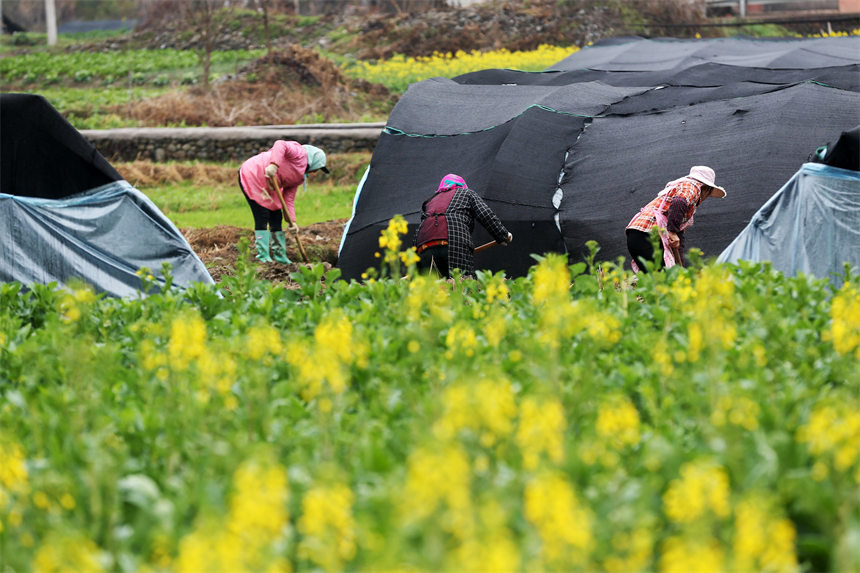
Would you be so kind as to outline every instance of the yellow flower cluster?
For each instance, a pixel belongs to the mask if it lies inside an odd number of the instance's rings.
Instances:
[[[451,440],[466,430],[473,432],[478,436],[482,445],[489,447],[493,445],[501,438],[510,435],[517,412],[514,389],[509,380],[502,377],[497,380],[482,379],[477,381],[461,381],[446,388],[442,396],[443,413],[434,426],[434,433],[440,440]]]
[[[824,333],[824,339],[832,341],[835,350],[842,355],[853,355],[860,360],[860,291],[850,283],[845,283],[833,298],[831,308],[831,323],[830,330]]]
[[[235,359],[228,353],[223,353],[209,347],[207,340],[207,330],[205,322],[197,312],[187,312],[171,321],[166,357],[156,347],[151,339],[143,339],[139,349],[142,365],[146,370],[154,372],[159,380],[166,381],[169,375],[168,368],[175,373],[181,373],[195,367],[196,373],[192,382],[198,401],[208,402],[213,391],[224,398],[224,405],[231,410],[238,408],[238,400],[230,391],[235,380],[237,367]]]
[[[471,325],[463,321],[459,321],[450,328],[446,336],[446,344],[447,350],[445,355],[447,359],[451,359],[458,354],[463,354],[469,357],[473,357],[478,345],[478,340],[475,332]]]
[[[491,311],[484,322],[482,330],[486,338],[489,345],[494,348],[498,348],[508,329],[507,324],[507,317],[503,311]]]
[[[627,396],[616,394],[603,401],[599,407],[596,428],[598,435],[611,445],[617,449],[638,444],[640,440],[640,418],[636,408]]]
[[[760,413],[760,407],[757,402],[745,397],[731,396],[722,396],[718,399],[716,407],[711,414],[711,423],[717,427],[722,427],[727,423],[744,428],[749,431],[755,431],[759,426],[758,417]]]
[[[323,318],[315,329],[313,342],[299,340],[291,342],[287,355],[287,362],[295,368],[302,396],[307,401],[311,401],[322,394],[326,385],[335,395],[343,393],[346,389],[349,378],[349,368],[353,365],[363,368],[367,366],[368,345],[355,338],[353,325],[349,319],[340,309],[333,311]],[[324,411],[330,409],[330,403],[327,399],[320,402],[321,407]]]
[[[735,343],[737,332],[733,316],[735,306],[734,283],[731,275],[726,268],[719,266],[710,266],[702,269],[698,276],[694,288],[689,277],[681,277],[669,288],[660,290],[668,293],[672,298],[674,306],[691,317],[688,332],[687,360],[691,363],[697,362],[704,351],[711,345],[717,345],[725,349],[731,348]]]
[[[188,369],[192,362],[207,354],[207,334],[206,323],[198,313],[188,313],[173,320],[171,324],[170,335],[168,346],[168,362],[172,369],[180,372]]]
[[[520,410],[520,418],[515,440],[522,453],[525,468],[532,470],[538,467],[542,454],[546,454],[554,463],[560,463],[564,458],[563,441],[566,424],[562,404],[554,398],[542,399],[532,396],[527,396],[522,402]]]
[[[63,573],[71,571],[83,573],[97,573],[105,570],[100,559],[101,552],[95,543],[80,533],[68,533],[60,534],[49,534],[37,551],[32,562],[32,569],[34,573]]]
[[[659,570],[663,573],[689,573],[693,571],[700,573],[720,573],[726,571],[725,564],[725,552],[718,540],[706,534],[690,535],[671,536],[662,544]]]
[[[278,330],[269,324],[261,324],[249,328],[247,335],[247,357],[256,362],[264,358],[264,364],[269,365],[273,363],[272,356],[279,354],[282,348],[282,343],[280,333]]]
[[[472,51],[468,53],[461,50],[453,54],[434,53],[432,56],[415,58],[396,55],[391,59],[377,63],[361,62],[345,69],[347,74],[354,77],[360,77],[369,81],[386,85],[395,89],[405,89],[408,84],[434,77],[452,77],[474,71],[495,68],[535,71],[542,70],[567,57],[579,49],[575,46],[560,47],[543,45],[531,51],[511,51],[504,49],[486,52]]]
[[[860,35],[860,28],[854,28],[850,32],[842,31],[823,31],[819,33],[812,34],[805,36],[798,34],[795,36],[801,38],[805,37],[812,38],[844,37],[852,36],[856,36]]]
[[[0,502],[3,501],[3,494],[4,490],[14,492],[25,491],[28,486],[28,474],[26,466],[26,459],[23,450],[19,444],[13,442],[9,443],[0,442]],[[0,508],[5,504],[0,503]]]
[[[66,323],[78,322],[82,315],[82,310],[96,301],[96,296],[91,288],[87,284],[64,292],[59,302],[59,308],[61,315],[61,320]]]
[[[380,234],[379,241],[379,246],[384,252],[384,261],[390,264],[398,261],[400,257],[402,242],[400,235],[408,233],[408,225],[405,219],[400,215],[396,215],[391,218],[387,227]]]
[[[298,557],[309,560],[329,572],[341,571],[346,563],[350,562],[356,554],[356,526],[352,513],[352,506],[355,498],[349,487],[342,483],[329,486],[316,486],[306,493],[302,501],[302,516],[298,522],[298,529],[303,537],[298,547]]]
[[[425,519],[439,510],[443,511],[440,523],[443,528],[461,540],[469,538],[474,531],[470,485],[471,481],[471,469],[468,456],[461,446],[454,441],[415,449],[410,454],[407,461],[407,477],[400,506],[400,510],[407,523]]]
[[[551,566],[560,566],[566,570],[575,570],[584,569],[595,543],[592,532],[594,517],[590,509],[580,501],[573,487],[562,475],[555,473],[548,473],[535,478],[527,484],[525,491],[524,510],[526,519],[538,530],[542,543],[541,554]]]
[[[29,481],[24,451],[16,442],[0,442],[0,515],[7,512],[7,507],[12,505],[13,497],[17,495],[26,494],[29,490]],[[21,511],[13,506],[8,513],[7,522],[14,527],[20,525],[22,518]],[[0,533],[3,532],[3,520],[0,519]]]
[[[729,481],[726,470],[711,461],[701,460],[683,464],[680,471],[680,477],[671,481],[668,490],[663,496],[665,514],[672,521],[678,523],[692,523],[707,516],[709,512],[720,518],[728,516],[730,511],[729,498]]]
[[[407,318],[413,322],[419,321],[425,310],[429,310],[430,315],[444,322],[449,322],[453,316],[453,312],[450,306],[450,295],[444,284],[425,275],[419,275],[412,278],[409,282],[409,291],[405,303]]]
[[[204,520],[196,530],[182,539],[179,546],[179,554],[173,567],[175,571],[193,573],[202,571],[221,572],[268,571],[290,571],[290,565],[281,555],[281,549],[285,541],[289,519],[287,504],[289,492],[286,470],[279,464],[264,458],[245,461],[236,471],[233,478],[234,490],[230,498],[229,511],[222,522]]]
[[[639,526],[629,533],[619,532],[612,536],[612,547],[615,553],[604,560],[603,569],[610,573],[627,573],[647,570],[653,557],[654,535],[650,526]]]
[[[497,523],[494,528],[478,537],[473,537],[466,540],[453,552],[454,557],[450,566],[446,567],[446,571],[456,571],[466,573],[484,573],[490,571],[497,573],[514,573],[521,570],[519,549],[509,529],[500,523]]]
[[[569,293],[571,278],[566,259],[560,254],[551,254],[537,264],[533,272],[532,300],[536,306],[546,303],[551,306],[569,300]]]
[[[587,311],[587,304],[577,301],[576,310],[576,315],[580,317],[579,322],[584,322],[586,331],[593,341],[602,345],[612,345],[618,342],[621,338],[620,321],[613,315],[595,310]]]
[[[739,502],[735,508],[735,526],[733,544],[733,553],[734,565],[732,569],[736,571],[755,571],[782,572],[786,573],[798,571],[798,564],[795,552],[795,542],[796,534],[794,526],[788,519],[774,515],[774,510],[771,503],[761,495],[752,494]]]
[[[508,302],[509,290],[507,285],[506,285],[504,277],[500,276],[493,276],[487,283],[485,287],[486,298],[488,303],[492,303],[497,300],[503,302]]]
[[[839,472],[847,472],[854,468],[854,480],[860,485],[860,402],[837,402],[835,403],[822,403],[815,406],[807,423],[799,428],[796,438],[799,442],[807,444],[810,452],[816,459],[813,469],[813,477],[821,482],[828,474],[828,461],[832,459],[833,468]]]

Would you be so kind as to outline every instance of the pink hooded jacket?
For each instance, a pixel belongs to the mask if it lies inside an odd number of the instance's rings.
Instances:
[[[265,169],[270,163],[278,164],[277,179],[284,197],[285,208],[294,222],[296,222],[295,209],[295,198],[299,185],[303,183],[308,162],[307,153],[300,143],[293,141],[277,140],[271,149],[260,153],[246,160],[240,168],[240,179],[244,190],[251,200],[264,207],[271,210],[278,210],[282,207],[276,193],[269,191],[266,184]]]

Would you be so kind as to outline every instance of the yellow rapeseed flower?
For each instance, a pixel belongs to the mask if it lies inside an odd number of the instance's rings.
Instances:
[[[11,492],[26,492],[28,489],[28,472],[26,466],[26,459],[22,447],[16,443],[12,442],[0,442],[0,494],[5,490]]]
[[[663,497],[665,514],[672,521],[678,523],[690,523],[706,517],[710,513],[721,518],[729,515],[729,484],[728,475],[724,469],[715,463],[705,460],[700,460],[683,464],[680,471],[680,477],[671,481],[668,489]]]
[[[329,572],[340,571],[353,559],[356,553],[356,526],[352,511],[354,496],[349,487],[342,483],[328,486],[316,486],[307,492],[302,501],[302,515],[297,525],[302,537],[298,547],[298,553],[300,558],[309,560]]]
[[[189,368],[190,364],[206,352],[207,332],[205,323],[201,316],[195,312],[190,312],[172,320],[168,345],[168,362],[175,371],[183,371]]]
[[[508,302],[509,290],[504,278],[500,276],[493,276],[487,283],[485,286],[485,292],[488,304],[497,300],[503,302]]]
[[[469,357],[473,356],[478,345],[478,340],[475,331],[468,322],[459,321],[450,328],[446,336],[446,345],[447,349],[446,356],[449,360],[458,354],[464,354]]]
[[[711,537],[700,535],[695,536],[687,535],[670,537],[662,544],[659,568],[660,573],[689,573],[693,571],[703,573],[719,573],[726,571],[725,562],[725,551],[719,541]]]
[[[289,564],[284,561],[280,553],[288,531],[289,517],[287,509],[288,485],[286,470],[280,465],[265,456],[243,462],[233,475],[233,491],[230,497],[229,510],[222,523],[213,518],[201,520],[193,531],[179,542],[179,553],[172,569],[181,573],[207,571],[215,572],[274,571],[289,571]]]
[[[556,254],[551,254],[537,264],[533,271],[532,301],[537,305],[547,303],[551,305],[569,299],[570,279],[570,273],[565,256]]]
[[[264,355],[270,354],[274,355],[279,353],[281,349],[281,341],[280,332],[275,328],[268,324],[261,324],[250,328],[247,334],[246,352],[249,358],[254,361],[258,361],[262,359]]]
[[[850,283],[845,283],[833,298],[831,305],[831,323],[829,331],[824,333],[824,339],[832,342],[835,350],[842,355],[853,355],[860,360],[860,291]]]
[[[350,76],[363,78],[376,83],[381,83],[397,90],[405,90],[408,84],[434,77],[452,77],[473,71],[494,68],[504,68],[531,71],[539,71],[563,59],[579,49],[575,46],[553,46],[543,45],[534,50],[512,52],[506,49],[484,52],[476,51],[466,52],[460,49],[454,53],[434,53],[430,56],[413,58],[398,54],[389,59],[375,63],[360,62],[345,68],[345,72]]]
[[[438,511],[442,511],[440,522],[442,528],[460,539],[467,539],[474,531],[472,509],[471,478],[472,474],[468,458],[464,450],[455,441],[414,449],[407,459],[407,476],[405,485],[399,497],[401,514],[406,523],[423,520]]]
[[[445,569],[451,571],[456,571],[480,573],[491,571],[501,573],[519,571],[521,559],[519,547],[507,524],[508,516],[498,500],[490,500],[482,503],[478,509],[478,532],[473,536],[465,540],[453,553],[453,557]]]
[[[613,535],[612,542],[613,554],[603,560],[603,568],[609,573],[628,573],[649,570],[653,556],[654,537],[653,528],[649,526],[639,526],[631,532],[619,532]]]
[[[309,402],[322,393],[327,388],[336,395],[345,392],[349,379],[349,370],[351,366],[366,367],[369,350],[367,344],[355,337],[353,324],[342,310],[336,309],[325,316],[316,327],[312,342],[299,339],[292,340],[287,349],[287,361],[295,369],[302,397]]]
[[[509,380],[501,377],[497,380],[481,379],[475,382],[469,381],[460,381],[446,388],[442,396],[443,414],[434,426],[434,432],[441,440],[455,439],[464,429],[474,432],[485,446],[492,446],[498,439],[510,435],[513,425],[513,420],[517,412],[514,389]]]
[[[807,423],[799,428],[796,436],[797,442],[806,443],[810,452],[821,465],[817,471],[819,477],[826,476],[827,461],[839,472],[849,472],[853,467],[856,481],[860,484],[860,404],[854,401],[831,402],[818,403],[814,408]]]
[[[628,397],[618,394],[609,397],[602,402],[598,409],[596,428],[598,435],[616,448],[621,448],[638,444],[640,440],[640,418],[636,408]]]
[[[526,519],[536,528],[542,541],[541,552],[548,563],[570,570],[584,568],[588,560],[595,543],[592,531],[594,517],[590,509],[581,502],[572,485],[561,475],[554,472],[538,476],[527,484],[525,489],[524,510]]]
[[[739,571],[795,572],[799,569],[795,549],[795,528],[789,520],[776,513],[774,504],[761,495],[751,493],[738,503],[735,509],[735,525],[733,547],[734,570]]]
[[[81,533],[70,533],[68,534],[49,534],[35,554],[32,561],[32,572],[37,573],[63,573],[71,571],[82,573],[96,573],[104,570],[100,560],[100,551],[97,545]]]
[[[541,399],[528,395],[521,403],[519,425],[515,436],[515,440],[523,457],[523,463],[526,469],[536,469],[543,454],[556,463],[560,463],[563,459],[563,440],[566,423],[562,406],[558,400],[552,398]]]
[[[483,332],[489,345],[494,348],[498,348],[500,343],[507,333],[507,317],[503,312],[491,311],[484,323]]]
[[[381,232],[379,239],[379,246],[384,252],[384,261],[390,264],[399,260],[402,243],[400,236],[408,232],[408,225],[406,221],[402,216],[398,214],[391,218],[388,227]]]

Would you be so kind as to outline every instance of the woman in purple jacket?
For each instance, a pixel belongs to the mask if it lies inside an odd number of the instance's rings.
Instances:
[[[500,220],[477,193],[468,188],[464,179],[457,174],[447,174],[440,183],[434,195],[422,204],[422,220],[417,232],[415,240],[416,250],[420,258],[418,269],[437,268],[441,274],[448,277],[451,269],[457,268],[463,271],[464,276],[474,276],[475,272],[473,259],[474,249],[471,235],[476,218],[500,244],[507,245],[513,237]]]

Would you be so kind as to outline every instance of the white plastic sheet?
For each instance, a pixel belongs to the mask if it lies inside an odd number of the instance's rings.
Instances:
[[[16,196],[0,193],[0,281],[9,282],[17,281],[24,285],[57,283],[62,287],[77,279],[90,284],[96,291],[119,297],[132,296],[140,292],[142,282],[138,272],[143,268],[149,268],[157,282],[163,283],[162,264],[169,263],[174,286],[185,288],[196,282],[214,283],[202,262],[176,227],[145,195],[125,181],[118,181],[61,199]]]
[[[817,163],[805,163],[796,174],[755,213],[750,222],[718,258],[718,262],[737,262],[742,260],[758,262],[770,261],[775,269],[790,275],[802,273],[822,278],[830,278],[840,285],[845,262],[860,270],[860,172],[837,168]]]

